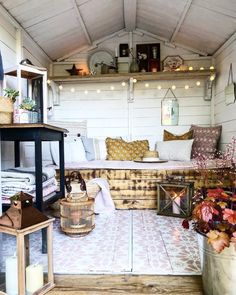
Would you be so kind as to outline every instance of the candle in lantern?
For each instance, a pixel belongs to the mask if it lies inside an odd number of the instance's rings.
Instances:
[[[173,197],[172,206],[172,210],[174,214],[180,214],[180,204],[181,200],[180,196],[179,196],[175,193]]]
[[[43,276],[43,265],[39,264],[32,264],[26,267],[26,290],[27,294],[32,294],[44,285]]]
[[[8,257],[7,257],[5,262],[6,264],[5,280],[6,282],[6,293],[9,295],[17,295],[18,293],[18,274],[17,263],[17,259],[16,255]]]

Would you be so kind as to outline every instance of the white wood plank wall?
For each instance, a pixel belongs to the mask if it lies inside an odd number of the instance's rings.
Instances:
[[[236,137],[236,102],[230,105],[226,105],[225,100],[224,91],[226,84],[227,86],[230,63],[232,63],[233,68],[233,72],[234,82],[236,82],[236,39],[230,45],[221,52],[215,56],[215,65],[218,73],[216,81],[215,90],[215,99],[214,104],[215,114],[215,123],[223,125],[223,131],[221,139],[221,147],[224,148],[225,144],[230,143],[232,136]]]
[[[17,61],[17,32],[16,28],[5,16],[0,13],[0,47],[3,63],[4,70],[16,65]],[[22,55],[21,59],[27,58],[31,60],[33,64],[40,66],[49,68],[51,60],[47,57],[45,53],[39,48],[37,44],[32,41],[28,36],[28,35],[22,32],[22,46],[21,51]],[[1,155],[1,159],[2,169],[13,166],[13,146],[12,142],[5,142],[0,144],[2,148]],[[16,88],[16,79],[13,77],[7,77],[6,83],[7,87]],[[2,90],[0,87],[0,95],[2,95]],[[31,145],[31,143],[25,143],[25,145]],[[26,89],[23,89],[23,92],[26,93]],[[31,158],[34,157],[33,153]]]
[[[203,99],[204,95],[204,85],[203,80],[200,86],[196,86],[196,80],[183,80],[179,81],[157,81],[137,82],[134,87],[134,103],[128,103],[128,84],[124,87],[119,83],[94,83],[72,84],[64,84],[60,94],[60,105],[54,108],[54,120],[78,121],[87,120],[88,132],[88,136],[104,138],[108,136],[116,137],[121,136],[125,139],[149,139],[152,149],[156,140],[162,140],[163,130],[164,128],[176,134],[180,134],[188,130],[191,124],[206,125],[210,125],[210,102]],[[167,91],[172,85],[176,85],[176,89],[173,91],[179,102],[179,126],[161,126],[161,102]],[[158,85],[162,86],[161,90],[156,89]],[[184,88],[185,85],[189,85],[189,90]],[[99,88],[100,92],[96,93]],[[114,90],[110,89],[114,86]],[[74,92],[70,92],[73,88]]]

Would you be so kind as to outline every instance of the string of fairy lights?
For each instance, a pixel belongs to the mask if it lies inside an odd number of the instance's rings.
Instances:
[[[109,88],[109,89],[103,90],[99,88],[90,90],[85,89],[84,91],[83,91],[85,95],[87,95],[91,92],[95,92],[94,91],[98,94],[99,94],[103,91],[108,91],[106,90],[112,91],[116,90],[115,86],[113,85],[112,84]],[[130,82],[122,81],[121,84],[122,87],[126,87],[129,83]],[[212,81],[215,79],[215,75],[216,74],[212,73],[209,78],[210,81]],[[160,90],[164,87],[160,84],[162,83],[158,83],[158,85],[156,85],[156,89],[159,90]],[[185,84],[183,88],[186,90],[187,90],[191,87],[190,86],[189,84]],[[201,86],[201,81],[199,80],[197,80],[195,84],[197,86]],[[147,82],[144,84],[145,88],[149,88],[150,87],[150,83]],[[174,90],[178,87],[174,84],[169,87],[173,90]],[[61,83],[58,87],[58,88],[61,92],[63,90],[63,86]],[[77,90],[73,87],[71,87],[69,91],[73,93]],[[138,82],[136,78],[130,78],[132,79],[132,83],[134,83],[134,84]],[[193,69],[193,67],[191,66],[187,69],[190,71],[194,70]],[[205,70],[205,68],[204,67],[200,67],[199,70]],[[208,69],[213,70],[214,70],[214,66],[212,66]],[[47,79],[47,82],[50,86],[51,81]],[[179,69],[175,70],[178,71],[178,70]]]

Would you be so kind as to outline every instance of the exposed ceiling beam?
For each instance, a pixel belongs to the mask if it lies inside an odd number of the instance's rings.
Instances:
[[[76,0],[71,0],[75,11],[77,17],[80,24],[85,35],[89,45],[93,44],[92,43],[91,38],[89,34],[83,19],[81,15],[80,11],[77,5]]]
[[[124,15],[125,29],[128,31],[134,31],[136,28],[136,24],[137,6],[137,0],[124,0]]]
[[[193,0],[187,0],[186,5],[185,3],[184,9],[181,16],[173,33],[169,41],[170,43],[174,42],[176,36],[179,31],[182,24],[183,23],[188,12]]]
[[[20,29],[33,43],[37,45],[37,46],[42,52],[48,60],[50,62],[52,62],[52,60],[47,54],[39,45],[29,34],[20,24],[1,4],[0,3],[0,13],[8,19],[9,21],[16,29]]]
[[[169,39],[165,38],[149,32],[144,30],[138,29],[136,29],[134,33],[139,32],[137,33],[142,33],[155,39],[165,42],[167,46],[176,47],[182,48],[186,50],[188,50],[201,55],[203,56],[207,56],[208,54],[209,53],[187,46],[175,42],[171,43],[170,44]]]
[[[84,51],[90,51],[98,47],[99,44],[116,36],[121,37],[125,34],[127,34],[128,33],[123,30],[125,29],[123,29],[109,35],[96,40],[90,45],[87,45],[80,48],[78,48],[57,59],[58,62],[62,61],[72,56],[73,55],[80,53]]]

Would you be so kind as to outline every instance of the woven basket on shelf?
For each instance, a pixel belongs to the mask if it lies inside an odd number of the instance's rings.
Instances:
[[[5,97],[0,97],[0,124],[11,124],[13,120],[13,104],[12,100]]]

